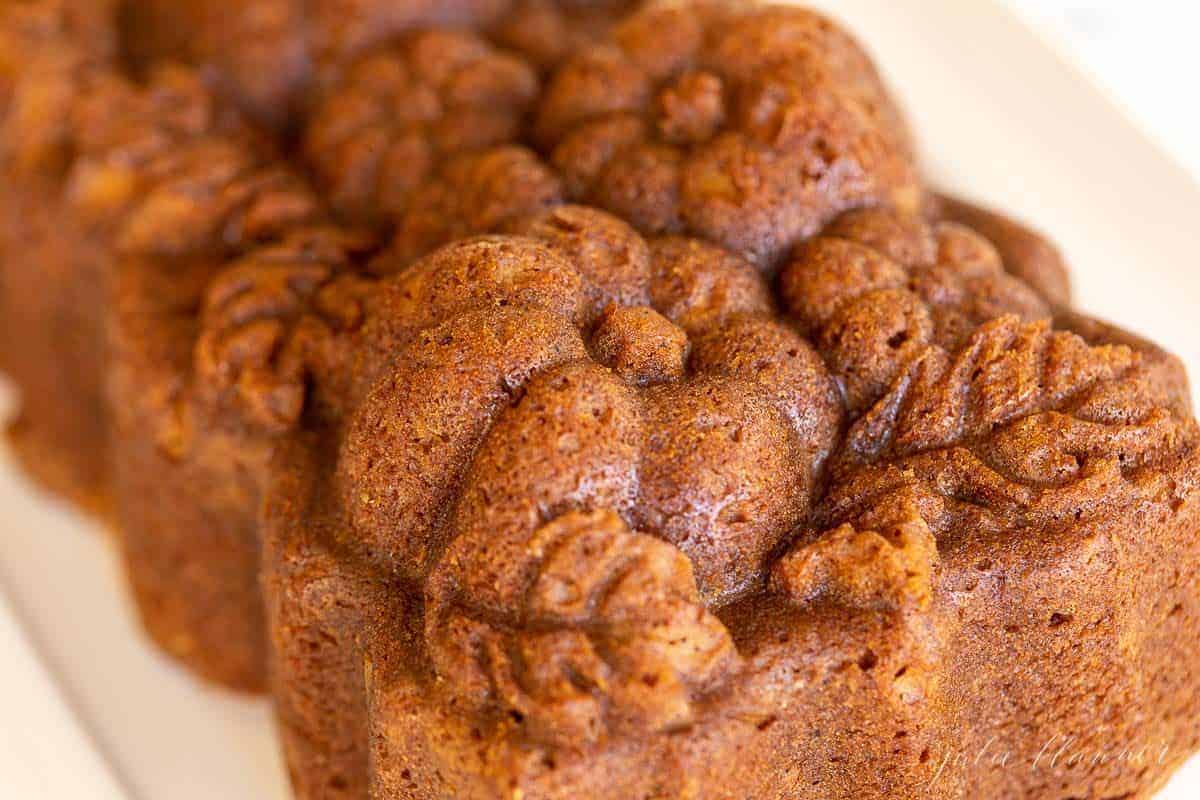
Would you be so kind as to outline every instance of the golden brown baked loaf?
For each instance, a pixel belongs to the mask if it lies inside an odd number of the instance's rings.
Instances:
[[[3,248],[4,366],[22,394],[22,413],[10,431],[25,464],[48,484],[115,524],[142,620],[158,644],[207,676],[241,688],[264,688],[265,650],[257,578],[257,539],[241,461],[221,451],[220,427],[183,414],[189,353],[188,332],[197,328],[196,305],[213,271],[239,252],[317,214],[315,198],[288,169],[276,163],[273,147],[217,103],[195,73],[174,66],[157,69],[142,83],[127,79],[110,49],[94,48],[91,36],[74,36],[74,4],[18,5],[5,22],[6,39],[25,48],[5,113],[5,172],[15,190],[5,195]],[[195,424],[207,425],[210,461],[192,455],[187,434]]]
[[[199,308],[213,274],[241,253],[321,215],[311,191],[278,165],[275,147],[252,131],[196,73],[177,67],[151,69],[141,81],[127,77],[123,61],[134,33],[120,29],[122,8],[56,0],[7,8],[4,33],[5,170],[22,190],[6,199],[4,250],[14,253],[12,274],[0,281],[0,305],[13,298],[4,316],[4,366],[21,390],[23,413],[10,431],[24,461],[43,482],[117,522],[143,619],[158,643],[206,676],[240,689],[262,690],[266,672],[255,527],[258,479],[272,436],[292,433],[292,424],[257,425],[309,391],[304,377],[270,397],[246,431],[219,418],[221,393],[254,396],[263,368],[225,376],[224,353],[210,350],[195,379],[189,354],[198,344]],[[418,60],[454,67],[452,42],[491,47],[469,31],[430,29],[400,38],[397,49],[413,44]],[[462,230],[495,227],[485,207],[478,222],[445,221],[430,208],[414,218],[410,236],[421,252]],[[442,183],[451,174],[460,183],[508,157],[501,147],[493,157],[467,158],[431,179],[430,202],[455,202]],[[465,121],[421,131],[434,151],[453,148],[455,131],[468,129]],[[274,341],[259,328],[230,347],[255,345],[270,359]],[[369,237],[345,231],[346,259],[371,249]],[[447,98],[452,117],[455,87],[471,96],[470,83],[451,71]],[[538,78],[518,55],[504,56],[524,72],[529,96]],[[510,148],[546,175],[549,171],[525,150]],[[19,257],[28,243],[36,243],[32,257]],[[491,190],[498,198],[506,180]]]
[[[146,4],[0,3],[0,157],[11,190],[0,201],[0,364],[18,383],[25,409],[13,433],[30,466],[76,498],[111,504],[142,619],[159,644],[205,677],[250,690],[271,687],[295,792],[301,798],[675,798],[1143,797],[1200,744],[1200,685],[1189,666],[1200,626],[1196,428],[1179,362],[1147,342],[1071,312],[1062,259],[1042,237],[997,214],[922,190],[906,125],[862,48],[825,18],[801,9],[745,2],[652,3],[616,21],[624,2],[154,2]],[[296,138],[263,135],[233,107]],[[168,35],[195,25],[197,44]]]
[[[455,242],[387,278],[368,294],[359,350],[340,412],[280,453],[265,517],[266,587],[285,737],[302,797],[336,784],[353,796],[435,798],[1120,796],[1148,791],[1195,745],[1198,692],[1182,660],[1196,629],[1196,430],[1179,364],[1151,345],[1055,308],[1004,268],[997,249],[965,227],[881,209],[847,212],[787,259],[775,292],[749,261],[705,242],[673,236],[644,239],[618,220],[594,209],[566,205],[515,225],[527,235]],[[942,763],[1000,741],[1015,763],[1031,764],[1052,735],[1068,737],[1084,752],[1109,752],[1136,743],[1175,754],[1158,763],[1015,769]]]

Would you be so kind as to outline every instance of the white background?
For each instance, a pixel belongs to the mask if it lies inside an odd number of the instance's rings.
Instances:
[[[1196,176],[1200,178],[1200,84],[1200,4],[1192,0],[1007,0],[1016,9],[1111,95],[1114,101],[1148,133]]]

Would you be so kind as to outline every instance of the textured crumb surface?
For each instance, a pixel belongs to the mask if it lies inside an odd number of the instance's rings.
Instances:
[[[605,211],[566,205],[511,224],[520,233],[454,243],[383,279],[369,296],[354,387],[312,441],[278,460],[266,518],[274,600],[308,598],[272,621],[275,646],[292,654],[277,691],[296,718],[320,719],[305,676],[332,660],[321,697],[354,697],[337,722],[292,732],[293,746],[341,754],[336,760],[308,758],[304,784],[368,785],[381,797],[776,797],[1139,796],[1164,778],[1174,761],[1037,770],[948,768],[941,760],[999,739],[1015,759],[1032,762],[1051,735],[1071,736],[1089,753],[1160,740],[1180,759],[1193,747],[1198,694],[1182,667],[1168,667],[1197,627],[1195,427],[1179,363],[1148,343],[1064,311],[1007,269],[1012,257],[960,222],[881,210],[847,212],[787,256],[772,286],[748,259],[680,235],[645,238]],[[323,643],[297,654],[295,625]]]

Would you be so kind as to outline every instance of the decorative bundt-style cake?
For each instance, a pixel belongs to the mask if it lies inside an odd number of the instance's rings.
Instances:
[[[791,254],[773,288],[748,260],[700,240],[671,236],[644,239],[616,218],[587,207],[563,206],[516,225],[524,234],[458,241],[387,277],[366,296],[360,359],[347,368],[341,410],[280,453],[265,517],[266,582],[283,731],[300,794],[417,798],[1123,796],[1157,784],[1174,762],[1015,770],[945,767],[944,758],[998,741],[1015,762],[1032,763],[1052,733],[1069,737],[1082,752],[1110,752],[1134,743],[1184,755],[1195,745],[1198,696],[1184,657],[1196,624],[1196,430],[1179,364],[1149,344],[1060,310],[1004,269],[997,249],[966,227],[881,209],[848,212]]]
[[[265,652],[257,564],[252,500],[227,496],[247,479],[222,460],[203,470],[179,459],[183,435],[158,419],[177,414],[186,373],[175,369],[181,351],[190,363],[190,347],[179,339],[197,326],[196,305],[213,273],[235,255],[319,214],[315,197],[292,171],[280,164],[266,141],[216,102],[194,71],[163,66],[139,84],[123,75],[111,50],[93,52],[89,35],[67,35],[74,5],[52,4],[17,8],[15,20],[39,22],[7,28],[26,49],[7,110],[4,169],[16,190],[5,196],[3,292],[6,368],[24,400],[12,437],[24,462],[50,485],[101,513],[118,529],[135,598],[147,629],[159,643],[207,676],[236,686],[261,690],[265,684]],[[33,32],[58,31],[44,40]]]
[[[1154,345],[1071,311],[1066,269],[1051,244],[1014,221],[924,189],[905,121],[861,47],[825,17],[793,7],[727,0],[646,3],[531,0],[404,1],[0,0],[0,168],[10,189],[0,200],[0,365],[23,395],[12,438],[33,472],[114,523],[145,627],[163,648],[208,679],[273,695],[296,795],[305,798],[673,798],[1140,797],[1200,745],[1200,683],[1188,666],[1200,631],[1197,430],[1181,365]]]
[[[0,360],[24,397],[22,415],[10,431],[22,459],[43,482],[113,522],[119,532],[139,609],[156,642],[207,677],[240,689],[265,689],[266,657],[258,579],[257,488],[268,445],[259,427],[243,432],[208,411],[225,377],[214,364],[196,365],[204,380],[192,378],[192,356],[206,290],[216,271],[257,245],[269,246],[261,257],[275,259],[283,232],[304,239],[326,214],[296,171],[279,163],[278,147],[242,120],[226,97],[224,80],[207,87],[198,72],[178,66],[154,67],[141,78],[130,77],[125,60],[138,46],[127,37],[155,30],[132,25],[119,2],[95,7],[77,0],[51,0],[7,9],[3,27],[4,172],[20,190],[5,198],[3,249],[13,267],[0,282],[5,334]],[[453,119],[459,98],[470,98],[470,79],[449,43],[460,42],[464,53],[491,46],[466,30],[426,29],[407,36],[419,79],[441,70],[447,119]],[[372,237],[344,229],[329,236],[358,258],[373,249]],[[453,124],[421,132],[434,150],[455,150]],[[538,81],[536,68],[510,53],[503,57],[523,71],[530,102]],[[436,244],[468,225],[455,224],[445,232],[416,233]],[[479,158],[463,164],[476,175],[492,161]],[[359,73],[349,71],[342,96],[352,95]],[[172,10],[192,14],[201,4],[182,4]],[[195,360],[225,358],[210,350]],[[491,191],[503,196],[509,187],[499,182]],[[275,425],[266,438],[292,429]]]

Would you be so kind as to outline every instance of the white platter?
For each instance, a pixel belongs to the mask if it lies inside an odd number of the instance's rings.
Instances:
[[[1200,242],[1200,187],[1160,152],[1094,87],[1003,7],[990,0],[816,0],[850,25],[877,55],[916,123],[930,174],[948,188],[1034,220],[1057,239],[1073,264],[1076,294],[1082,308],[1147,335],[1184,356],[1194,376],[1200,374],[1200,335],[1196,334],[1200,287],[1197,253]],[[284,800],[288,795],[267,704],[201,686],[150,648],[134,624],[115,556],[103,532],[31,489],[4,453],[0,460],[0,584],[9,603],[0,606],[0,797],[105,800],[210,800]],[[1200,760],[1194,759],[1161,797],[1184,800],[1200,796]]]

